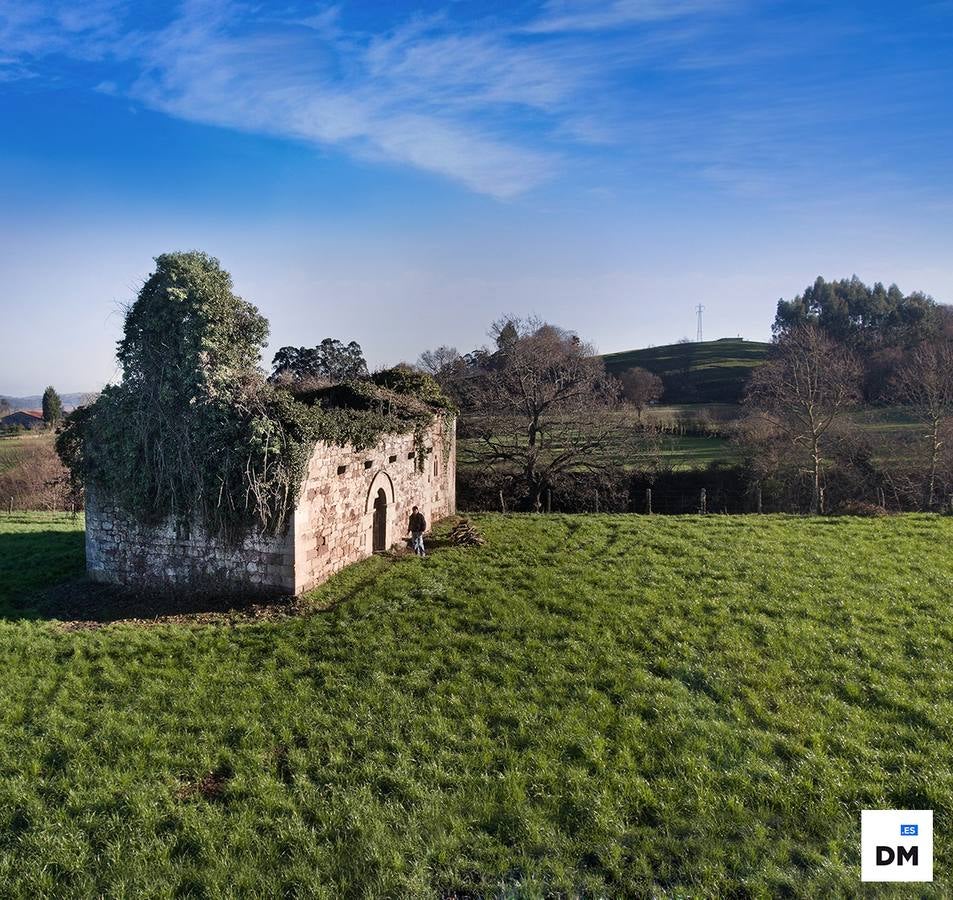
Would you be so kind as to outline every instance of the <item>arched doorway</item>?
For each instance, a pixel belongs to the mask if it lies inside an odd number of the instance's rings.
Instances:
[[[377,493],[374,503],[372,538],[372,544],[373,552],[383,552],[387,550],[387,497],[385,491],[382,487]]]

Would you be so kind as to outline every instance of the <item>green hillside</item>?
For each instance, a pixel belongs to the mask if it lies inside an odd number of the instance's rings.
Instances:
[[[726,338],[720,340],[696,343],[680,343],[604,355],[606,367],[612,374],[620,375],[627,369],[640,366],[660,376],[665,384],[664,403],[722,402],[739,402],[751,370],[765,360],[769,344],[737,338]]]

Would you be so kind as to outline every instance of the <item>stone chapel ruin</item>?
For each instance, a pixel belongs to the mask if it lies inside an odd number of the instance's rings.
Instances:
[[[387,434],[372,449],[362,450],[320,442],[314,449],[287,532],[274,536],[251,531],[236,547],[198,527],[188,534],[171,522],[152,525],[136,520],[93,490],[88,493],[86,512],[86,550],[88,575],[92,580],[146,588],[205,586],[257,593],[299,594],[314,587],[345,566],[403,543],[412,506],[417,505],[430,523],[455,513],[455,439],[453,426],[439,418],[423,434],[423,453],[419,455],[412,434]]]
[[[430,377],[405,366],[366,375],[340,383],[319,379],[267,379],[257,364],[269,328],[256,309],[231,293],[231,280],[214,259],[198,252],[158,256],[158,267],[126,314],[125,335],[118,348],[124,379],[69,419],[57,446],[74,479],[86,488],[86,565],[91,580],[147,589],[173,589],[295,595],[311,589],[347,565],[402,544],[412,506],[418,506],[430,524],[455,512],[455,418],[453,408]]]

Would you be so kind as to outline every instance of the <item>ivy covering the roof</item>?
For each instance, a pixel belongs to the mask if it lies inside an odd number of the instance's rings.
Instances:
[[[403,366],[379,372],[367,380],[337,384],[267,380],[258,363],[268,335],[268,323],[255,307],[233,294],[231,279],[214,258],[199,252],[165,254],[156,259],[157,268],[128,310],[117,356],[124,374],[120,383],[106,388],[95,402],[70,414],[56,445],[75,482],[95,488],[130,514],[146,522],[175,521],[201,522],[210,532],[235,540],[252,528],[275,533],[284,529],[295,506],[314,446],[321,441],[363,449],[373,446],[387,433],[421,433],[437,416],[452,417],[455,409],[430,376]]]

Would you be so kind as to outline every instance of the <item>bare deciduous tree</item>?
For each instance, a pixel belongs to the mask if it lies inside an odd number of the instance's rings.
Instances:
[[[432,350],[427,350],[421,353],[418,359],[417,367],[432,375],[446,395],[458,402],[458,382],[474,367],[472,358],[462,356],[455,347],[442,345]]]
[[[897,371],[892,381],[892,396],[905,405],[909,406],[926,428],[925,440],[928,448],[924,495],[925,508],[929,510],[934,504],[938,468],[944,447],[944,434],[953,415],[953,343],[948,340],[939,340],[934,342],[924,342],[913,351]]]
[[[613,449],[632,431],[623,421],[619,383],[606,375],[601,358],[575,335],[539,320],[506,319],[494,324],[491,334],[499,350],[479,358],[478,371],[466,378],[462,389],[464,428],[471,439],[461,447],[461,456],[484,468],[500,466],[518,470],[525,483],[530,507],[540,509],[544,491],[559,475],[575,469],[593,471],[607,467]]]
[[[662,379],[653,373],[641,367],[634,367],[622,373],[621,380],[624,398],[635,408],[640,421],[645,406],[661,398],[664,388]]]
[[[433,376],[438,377],[449,367],[453,366],[462,356],[455,347],[442,345],[432,350],[426,350],[421,353],[418,360],[418,366]]]
[[[781,446],[793,454],[812,477],[811,513],[823,512],[822,489],[823,470],[830,455],[831,445],[848,411],[860,397],[862,368],[852,353],[812,325],[796,327],[779,339],[771,359],[756,369],[749,385],[747,401],[770,433],[781,440],[773,442],[776,449]]]

